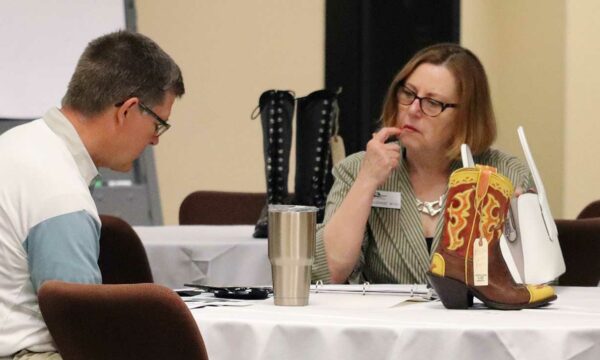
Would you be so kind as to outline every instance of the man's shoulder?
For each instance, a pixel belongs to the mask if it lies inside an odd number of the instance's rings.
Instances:
[[[42,133],[44,127],[42,119],[37,119],[26,123],[13,127],[6,131],[0,135],[0,147],[7,146],[11,146],[14,144],[18,144],[18,142],[25,141],[33,136],[34,137]]]
[[[2,178],[0,182],[1,187],[7,189],[29,187],[29,183],[44,183],[48,178],[60,177],[63,173],[64,151],[48,127],[44,124],[43,120],[36,120],[15,127],[0,136],[0,168],[10,169],[11,176]],[[48,190],[50,182],[46,186]]]
[[[75,162],[64,144],[48,127],[42,120],[36,121],[16,127],[4,136],[0,145],[0,168],[10,169],[11,176],[0,179],[0,189],[9,195],[1,201],[11,204],[8,208],[14,208],[17,214],[27,214],[28,222],[24,228],[32,226],[44,220],[60,214],[81,210],[86,210],[94,216],[97,212],[87,184],[79,172]]]
[[[59,139],[41,119],[37,119],[22,125],[11,128],[0,136],[0,162],[13,160],[18,163],[25,161],[30,157],[34,158],[38,155],[42,156],[45,155],[51,156],[52,153],[64,151]]]
[[[9,186],[13,182],[21,187],[29,183],[40,184],[44,184],[45,189],[49,191],[54,187],[63,188],[75,187],[81,182],[86,189],[88,184],[83,184],[77,168],[66,148],[59,143],[52,143],[44,142],[40,137],[40,141],[34,143],[26,142],[20,142],[21,146],[0,146],[0,168],[6,168],[11,169],[12,177],[3,179],[2,185]]]

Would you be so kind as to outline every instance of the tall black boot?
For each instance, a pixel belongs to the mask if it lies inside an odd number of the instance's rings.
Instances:
[[[322,222],[327,195],[332,183],[329,178],[331,174],[330,158],[331,154],[329,142],[338,112],[337,94],[327,90],[318,90],[305,97],[297,99],[296,130],[296,166],[294,204],[315,206],[319,209],[317,221]]]
[[[257,222],[253,236],[257,238],[264,238],[268,236],[267,212],[269,204],[283,204],[288,198],[288,183],[289,163],[292,135],[292,123],[295,101],[292,91],[269,90],[260,95],[259,105],[263,137],[263,148],[267,189],[267,202]]]

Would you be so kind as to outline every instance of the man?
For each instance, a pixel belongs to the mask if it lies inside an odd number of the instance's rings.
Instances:
[[[52,279],[82,283],[102,283],[98,266],[100,222],[89,188],[98,174],[97,167],[106,167],[119,171],[128,171],[146,146],[158,144],[158,137],[171,126],[167,123],[175,98],[185,94],[182,74],[176,63],[152,40],[140,34],[121,30],[101,37],[89,44],[80,58],[60,107],[51,109],[42,118],[14,128],[0,136],[0,305],[0,358],[15,359],[60,359],[39,310],[37,293],[44,281]]]

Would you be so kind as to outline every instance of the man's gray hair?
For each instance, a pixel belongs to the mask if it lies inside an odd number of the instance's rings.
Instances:
[[[104,111],[109,107],[124,101],[131,97],[139,97],[142,102],[151,107],[162,103],[166,92],[170,91],[177,97],[183,96],[185,90],[181,70],[169,55],[165,52],[151,39],[141,34],[128,31],[118,31],[100,37],[90,42],[81,56],[69,83],[67,92],[62,101],[62,105],[72,108],[88,116],[96,115]]]

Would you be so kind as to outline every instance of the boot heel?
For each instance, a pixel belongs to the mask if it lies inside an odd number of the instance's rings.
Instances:
[[[447,277],[441,277],[428,272],[427,275],[433,287],[436,291],[444,306],[449,309],[467,309],[468,307],[473,305],[473,296],[469,291],[468,287],[463,283]]]

